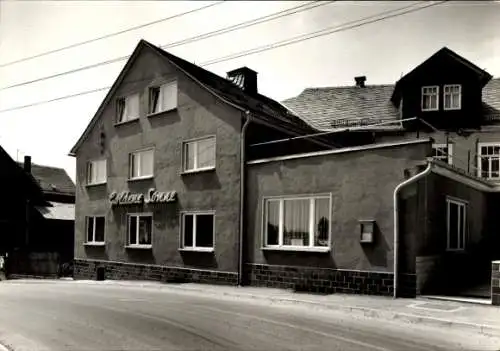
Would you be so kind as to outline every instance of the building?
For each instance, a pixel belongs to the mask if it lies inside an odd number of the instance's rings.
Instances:
[[[1,254],[7,256],[6,264],[7,276],[11,278],[18,276],[60,276],[63,264],[71,264],[73,259],[74,237],[74,211],[75,191],[74,184],[67,174],[63,169],[32,164],[30,156],[25,156],[24,163],[17,163],[13,160],[2,150],[1,154],[3,167],[2,176],[4,183],[11,185],[5,190],[12,193],[10,199],[17,199],[1,212],[5,215],[2,221],[1,235],[3,247]]]
[[[409,138],[405,136],[372,142],[351,141],[349,134],[316,135],[319,129],[279,103],[258,93],[256,72],[245,67],[228,73],[228,78],[222,78],[158,48],[141,40],[86,129],[71,151],[77,162],[75,238],[75,279],[146,279],[274,286],[299,289],[405,296],[414,296],[430,277],[440,275],[416,263],[419,251],[414,242],[422,229],[431,240],[446,241],[447,236],[439,230],[448,223],[442,214],[452,196],[465,198],[476,206],[488,203],[497,189],[485,181],[457,170],[442,162],[430,160],[433,140],[427,137]],[[471,233],[478,237],[496,223],[484,224],[480,213],[472,213],[466,218],[476,224]],[[421,216],[434,218],[424,226],[415,226]],[[425,204],[435,200],[445,204],[429,209]]]
[[[432,137],[435,141],[433,146],[435,157],[476,176],[493,181],[500,180],[499,166],[500,158],[500,78],[494,78],[487,72],[449,49],[444,47],[399,80],[395,85],[367,85],[365,76],[355,77],[355,84],[351,86],[316,88],[307,88],[299,95],[281,102],[312,126],[320,130],[340,132],[344,128],[350,128],[349,143],[369,143],[395,138],[425,136]],[[410,120],[418,117],[418,121]]]
[[[291,109],[312,126],[339,136],[338,140],[352,144],[365,144],[385,142],[403,137],[408,138],[432,137],[434,158],[474,177],[493,182],[500,180],[500,79],[494,78],[487,72],[445,47],[434,54],[403,77],[394,85],[367,85],[365,76],[356,77],[354,86],[315,88],[308,88],[296,97],[285,100],[283,104]],[[460,255],[449,244],[440,250],[438,243],[421,248],[417,258],[429,266],[435,266],[437,260],[447,256],[450,261],[441,263],[443,267],[457,266],[456,257],[460,256],[462,271],[475,273],[465,276],[478,278],[477,282],[469,282],[464,285],[477,285],[482,288],[468,294],[490,295],[490,274],[491,260],[500,258],[500,253],[491,246],[491,233],[483,232],[480,236],[469,237],[470,241],[461,244]],[[484,223],[494,219],[486,217],[487,210],[483,207]],[[442,268],[444,277],[451,277],[448,268]],[[457,229],[444,226],[440,230],[449,232]],[[466,201],[459,196],[457,200],[461,207]],[[453,213],[443,214],[453,222]],[[435,287],[431,285],[429,290],[435,293]],[[425,238],[427,234],[422,233],[418,238]],[[436,202],[428,202],[430,207]],[[429,233],[438,229],[433,229],[429,228]],[[351,131],[343,132],[347,127]],[[441,282],[447,281],[441,277]]]

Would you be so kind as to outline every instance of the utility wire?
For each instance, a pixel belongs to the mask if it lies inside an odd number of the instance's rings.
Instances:
[[[321,2],[317,1],[313,1],[306,4],[299,5],[294,7],[250,20],[239,24],[226,27],[214,31],[180,40],[160,46],[163,49],[176,47],[220,35],[274,20],[297,13],[307,11],[317,7],[324,6],[336,1]],[[0,91],[31,84],[38,82],[55,78],[74,73],[126,60],[131,57],[128,55],[104,61],[51,75],[7,86],[0,88]]]
[[[335,33],[344,30],[352,29],[376,22],[386,19],[391,18],[402,15],[412,12],[418,11],[428,7],[435,6],[448,1],[449,0],[446,0],[428,5],[396,14],[383,17],[373,20],[362,23],[358,23],[347,28],[342,28],[318,35],[314,36],[317,37]],[[111,88],[110,86],[102,88],[95,89],[74,94],[60,97],[55,99],[47,100],[1,110],[0,109],[0,113],[3,113],[16,110],[51,102],[60,100],[84,95]],[[281,44],[280,47],[287,45],[291,45],[305,40],[311,39],[314,37],[311,37],[300,40],[295,40],[286,44]],[[359,22],[363,21],[368,18],[372,18],[388,12],[389,11],[385,11],[373,16],[368,16],[357,21]],[[262,48],[260,52],[270,50],[277,48],[267,45]],[[237,57],[235,57],[229,58],[226,56],[218,60],[226,61]],[[199,66],[214,64],[216,60],[213,60],[203,64]],[[256,51],[246,54],[248,55],[257,53]],[[346,26],[344,25],[346,24],[338,26],[341,27]],[[390,12],[399,11],[397,10],[393,10]],[[346,23],[352,23],[352,21]],[[404,8],[400,8],[400,10]],[[238,57],[244,56],[242,55]]]
[[[27,57],[4,63],[0,63],[0,68],[6,67],[12,65],[30,60],[48,55],[66,50],[80,46],[98,41],[122,34],[163,22],[165,22],[177,18],[190,14],[204,10],[215,6],[220,5],[226,1],[222,0],[214,3],[191,10],[153,21],[108,34],[98,37],[79,42],[66,46],[44,52],[31,56]]]
[[[245,56],[247,56],[282,47],[331,34],[360,27],[364,25],[377,22],[409,13],[414,12],[446,2],[447,0],[442,1],[419,7],[415,9],[411,9],[394,14],[389,15],[362,23],[351,24],[362,20],[356,20],[345,23],[339,26],[331,27],[310,33],[301,35],[281,41],[232,54],[219,58],[207,61],[201,64],[201,66],[207,66]],[[371,18],[380,16],[383,13],[362,18],[363,21]],[[405,8],[399,8],[401,9],[386,11],[389,12],[399,11]],[[404,7],[406,8],[415,6],[415,4]]]

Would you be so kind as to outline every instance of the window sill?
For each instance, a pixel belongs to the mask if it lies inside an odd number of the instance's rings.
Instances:
[[[179,251],[184,252],[201,252],[212,253],[214,252],[214,248],[196,247],[192,248],[179,248]]]
[[[200,173],[211,172],[215,171],[216,168],[214,167],[208,167],[206,168],[202,168],[194,170],[183,171],[182,170],[181,175],[187,175]]]
[[[422,112],[435,112],[439,111],[439,109],[422,109]]]
[[[177,110],[177,107],[175,107],[170,109],[158,112],[147,114],[146,118],[153,118],[161,115],[167,113],[172,112]]]
[[[102,247],[106,246],[106,243],[104,242],[88,242],[83,244],[85,245],[83,246],[92,247]]]
[[[133,249],[148,250],[152,249],[152,245],[126,245],[125,248],[128,249]]]
[[[137,118],[121,122],[117,122],[113,125],[116,127],[117,127],[128,124],[132,124],[139,121],[139,117],[137,117]]]
[[[147,176],[134,178],[130,178],[126,181],[131,182],[147,180],[151,180],[154,179],[154,175],[150,175],[152,176]]]
[[[280,247],[276,246],[276,247],[269,246],[267,247],[262,247],[261,250],[268,251],[283,251],[304,252],[311,252],[326,253],[331,251],[331,247],[302,247],[284,246]]]
[[[102,186],[107,184],[107,182],[102,182],[98,183],[88,183],[85,185],[87,188],[94,187]]]
[[[444,111],[458,111],[462,109],[459,107],[457,108],[443,108]]]

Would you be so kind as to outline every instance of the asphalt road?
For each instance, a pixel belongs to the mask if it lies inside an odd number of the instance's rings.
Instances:
[[[204,295],[200,293],[184,292],[169,292],[158,289],[104,285],[83,284],[75,282],[42,282],[20,283],[9,281],[0,283],[0,342],[16,351],[101,350],[269,350],[340,350],[344,351],[389,350],[493,350],[492,342],[479,335],[468,335],[449,328],[438,329],[423,325],[410,325],[388,321],[355,318],[343,312],[312,310],[304,306],[291,306],[275,305],[265,302]]]

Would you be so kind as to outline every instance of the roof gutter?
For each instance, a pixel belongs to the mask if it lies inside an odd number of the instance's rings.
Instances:
[[[393,261],[394,266],[393,270],[394,274],[393,287],[393,298],[397,298],[398,286],[398,269],[399,241],[399,219],[398,196],[400,191],[406,186],[414,183],[430,174],[432,169],[432,164],[433,163],[429,162],[425,170],[413,176],[399,184],[395,188],[393,196],[394,212],[394,263]]]
[[[249,125],[252,119],[251,116],[250,111],[247,110],[245,113],[246,119],[242,129],[240,141],[240,202],[239,225],[239,238],[238,243],[239,247],[238,262],[238,285],[241,286],[243,285],[244,258],[244,230],[245,199],[246,179],[245,175],[246,169],[246,132]]]

